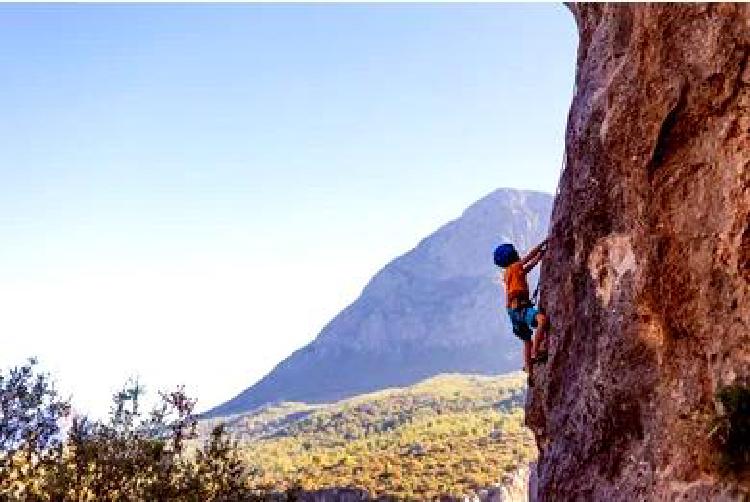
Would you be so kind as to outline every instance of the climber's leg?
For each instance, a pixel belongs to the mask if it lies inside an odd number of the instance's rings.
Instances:
[[[532,343],[533,332],[527,321],[534,319],[530,311],[536,312],[535,308],[523,307],[521,308],[508,308],[507,310],[512,326],[514,335],[518,337],[524,344],[523,354],[524,360],[524,371],[528,372],[528,377],[529,385],[533,387],[533,341]]]

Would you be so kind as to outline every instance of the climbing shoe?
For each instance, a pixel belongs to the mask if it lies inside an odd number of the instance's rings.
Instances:
[[[548,354],[547,350],[541,350],[533,359],[533,363],[536,364],[543,364],[547,362],[548,358]]]

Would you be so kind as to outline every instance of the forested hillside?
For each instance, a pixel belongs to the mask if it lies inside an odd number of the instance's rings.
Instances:
[[[392,389],[356,397],[329,405],[308,405],[297,403],[285,403],[227,419],[227,428],[240,442],[241,455],[253,472],[253,487],[263,492],[274,492],[296,487],[308,490],[335,487],[351,487],[365,489],[372,495],[427,500],[446,495],[461,496],[501,482],[535,456],[532,435],[523,426],[524,379],[520,373],[499,377],[452,375],[439,376],[404,389]],[[206,420],[199,425],[204,433],[221,420]]]

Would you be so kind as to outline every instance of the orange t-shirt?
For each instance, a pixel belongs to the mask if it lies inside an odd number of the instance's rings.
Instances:
[[[507,306],[510,307],[514,299],[529,299],[529,290],[522,264],[518,261],[510,265],[505,272],[504,281],[507,298]]]

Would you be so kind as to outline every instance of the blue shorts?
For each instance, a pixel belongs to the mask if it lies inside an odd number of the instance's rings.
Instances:
[[[524,341],[529,341],[533,334],[532,328],[536,328],[537,324],[536,315],[541,311],[532,305],[520,307],[515,309],[511,308],[506,308],[511,321],[513,329],[513,333],[519,338]]]

